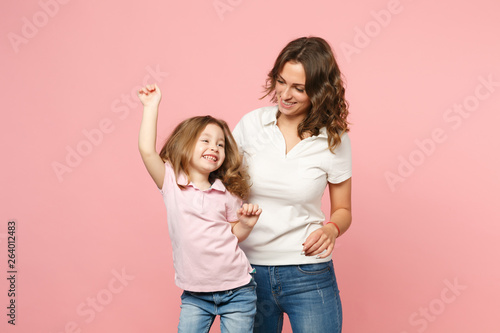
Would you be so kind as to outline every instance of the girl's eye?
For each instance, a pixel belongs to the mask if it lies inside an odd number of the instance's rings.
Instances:
[[[208,140],[204,139],[202,139],[201,142],[208,143]]]
[[[223,148],[224,146],[224,144],[218,144],[219,147]]]

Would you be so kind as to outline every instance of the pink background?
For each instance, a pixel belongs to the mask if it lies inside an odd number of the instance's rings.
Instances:
[[[338,241],[334,257],[343,303],[345,332],[409,333],[418,332],[499,332],[500,291],[498,190],[500,77],[499,4],[497,0],[455,1],[368,0],[362,1],[275,1],[253,0],[160,1],[148,0],[137,2],[110,1],[26,0],[0,3],[1,99],[3,106],[0,136],[2,159],[0,201],[0,331],[5,332],[175,332],[177,324],[181,290],[175,286],[165,209],[161,197],[144,169],[136,146],[142,110],[134,92],[143,82],[158,82],[163,92],[159,124],[160,144],[177,122],[191,115],[209,114],[226,119],[233,127],[244,113],[270,103],[259,99],[266,74],[278,53],[289,40],[304,35],[319,35],[330,41],[346,79],[351,112],[353,155],[353,222],[351,230]],[[8,325],[7,221],[16,220],[16,326]],[[284,331],[291,332],[288,322]]]

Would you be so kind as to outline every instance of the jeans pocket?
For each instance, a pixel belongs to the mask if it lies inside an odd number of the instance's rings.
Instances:
[[[317,274],[321,274],[329,271],[330,267],[329,262],[324,262],[326,263],[309,264],[297,265],[297,268],[301,273],[313,275]]]

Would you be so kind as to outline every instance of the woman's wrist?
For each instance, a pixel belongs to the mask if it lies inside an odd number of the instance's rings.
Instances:
[[[329,221],[329,222],[326,223],[326,225],[330,224],[334,224],[333,225],[337,231],[336,239],[337,238],[341,235],[341,232],[339,226],[334,222]]]

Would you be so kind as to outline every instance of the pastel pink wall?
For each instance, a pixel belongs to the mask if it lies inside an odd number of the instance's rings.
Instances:
[[[331,42],[347,82],[347,93],[350,103],[354,163],[352,228],[338,242],[334,257],[344,308],[344,333],[499,332],[500,290],[498,193],[500,189],[499,164],[500,46],[498,42],[500,2],[494,0],[452,1],[371,0],[359,1],[269,1],[259,0],[153,1],[130,2],[116,1],[25,0],[0,3],[2,117],[0,135],[2,157],[0,179],[0,331],[21,333],[102,332],[175,332],[177,324],[181,291],[175,286],[165,212],[162,199],[141,163],[136,144],[142,109],[133,92],[144,83],[158,82],[163,92],[159,129],[162,140],[182,118],[206,113],[225,118],[233,127],[244,113],[270,103],[259,99],[265,76],[280,49],[291,39],[305,35],[319,35]],[[9,325],[8,269],[8,221],[16,220],[16,326]]]

